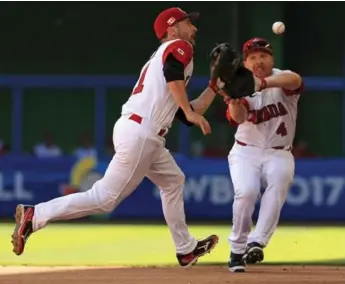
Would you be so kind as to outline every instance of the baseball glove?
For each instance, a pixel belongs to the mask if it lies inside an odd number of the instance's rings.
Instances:
[[[211,74],[210,87],[214,89],[218,93],[224,96],[226,95],[233,99],[236,99],[252,95],[255,91],[255,83],[253,75],[251,71],[244,67],[242,58],[237,53],[228,43],[223,43],[221,44],[217,44],[211,52],[210,56],[211,62]]]

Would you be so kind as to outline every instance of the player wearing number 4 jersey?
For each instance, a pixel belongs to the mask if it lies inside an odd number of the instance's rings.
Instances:
[[[198,13],[187,14],[179,8],[170,8],[160,13],[154,23],[154,29],[157,37],[162,43],[142,69],[138,80],[128,101],[123,105],[121,118],[115,123],[113,134],[114,147],[116,152],[105,173],[103,178],[96,182],[90,190],[85,192],[72,194],[33,206],[18,205],[16,211],[16,226],[12,236],[13,250],[18,255],[22,254],[27,240],[32,233],[44,227],[51,221],[73,219],[93,214],[109,212],[115,209],[125,198],[131,194],[142,181],[145,176],[158,186],[160,190],[164,216],[170,230],[176,249],[176,254],[179,264],[183,267],[188,267],[196,263],[199,257],[211,251],[218,241],[218,237],[213,235],[201,240],[196,240],[189,232],[185,220],[183,197],[184,175],[165,146],[165,137],[175,117],[189,126],[198,125],[206,136],[211,130],[210,125],[202,115],[211,104],[216,95],[212,89],[208,88],[196,99],[189,103],[186,93],[186,85],[191,77],[193,70],[193,46],[195,42],[195,34],[197,30],[191,21],[197,17]],[[145,203],[141,206],[150,206]]]
[[[245,263],[254,263],[262,261],[264,257],[263,250],[267,245],[278,224],[281,209],[286,199],[289,188],[293,180],[294,172],[294,160],[291,149],[295,133],[297,110],[297,105],[303,84],[301,77],[296,73],[273,68],[273,53],[270,43],[260,38],[255,38],[246,42],[243,47],[244,66],[252,71],[255,77],[257,91],[251,97],[247,97],[241,100],[230,100],[226,114],[230,124],[238,126],[235,136],[235,142],[228,157],[230,171],[235,193],[233,207],[233,228],[228,240],[232,249],[228,268],[233,272],[245,272]],[[250,234],[254,208],[262,187],[265,188],[261,201],[259,215],[255,229]]]

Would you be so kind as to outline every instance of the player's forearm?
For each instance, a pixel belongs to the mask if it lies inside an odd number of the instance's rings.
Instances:
[[[207,87],[201,94],[199,97],[189,103],[193,106],[194,111],[201,115],[203,115],[212,103],[214,99],[216,96],[216,94],[211,88]]]
[[[228,104],[228,112],[232,120],[239,124],[243,123],[247,120],[248,116],[248,112],[246,108],[243,104],[233,105]]]
[[[189,113],[187,112],[193,111],[189,102],[185,86],[185,81],[183,80],[180,81],[173,81],[168,83],[168,86],[171,93],[174,99],[178,106],[182,109],[184,113]]]
[[[275,75],[270,76],[266,78],[265,79],[265,80],[267,84],[266,88],[270,88],[275,87],[283,88],[289,90],[296,90],[301,87],[302,82],[302,78],[297,74],[292,72],[287,72],[289,73],[283,73]]]

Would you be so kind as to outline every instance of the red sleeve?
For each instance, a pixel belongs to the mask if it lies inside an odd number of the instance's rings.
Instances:
[[[230,124],[234,126],[236,126],[239,124],[234,120],[233,120],[230,113],[229,108],[227,108],[226,113],[226,117]],[[249,113],[249,104],[247,100],[243,98],[242,97],[241,102],[246,108]]]
[[[185,67],[190,63],[193,58],[193,49],[192,45],[188,42],[183,40],[178,40],[171,43],[171,44],[167,46],[163,54],[163,66],[165,62],[165,61],[169,54],[171,54],[179,61],[184,64],[184,68]]]
[[[295,90],[291,90],[283,89],[284,92],[286,96],[290,96],[300,94],[304,91],[304,82],[302,81],[300,86],[299,88]]]

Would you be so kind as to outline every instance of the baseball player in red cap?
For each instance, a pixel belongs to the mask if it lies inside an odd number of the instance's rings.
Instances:
[[[154,23],[154,31],[161,44],[142,68],[139,77],[127,102],[123,105],[121,116],[115,124],[113,134],[113,141],[116,152],[103,177],[94,184],[90,190],[65,196],[32,206],[19,204],[16,209],[16,226],[12,236],[13,250],[17,255],[22,254],[27,240],[32,233],[44,227],[51,221],[60,220],[75,219],[89,215],[109,212],[113,210],[127,197],[135,190],[145,177],[151,180],[160,190],[164,216],[171,233],[176,249],[176,254],[179,264],[183,267],[188,267],[196,263],[199,257],[204,255],[212,250],[218,242],[218,236],[213,235],[201,240],[197,240],[189,233],[185,218],[183,195],[185,176],[165,146],[165,137],[175,117],[189,126],[195,125],[201,128],[204,135],[211,133],[211,127],[203,115],[212,102],[216,95],[212,89],[208,87],[198,98],[189,103],[187,95],[186,87],[192,75],[193,69],[193,49],[197,29],[192,22],[198,17],[198,13],[192,13],[188,14],[178,8],[170,8],[160,13]]]
[[[231,254],[229,264],[230,272],[245,272],[245,263],[251,264],[262,261],[264,257],[263,249],[266,247],[278,224],[281,209],[285,201],[294,176],[294,160],[291,150],[295,132],[298,102],[303,86],[302,77],[291,71],[274,68],[273,48],[267,40],[260,38],[254,38],[247,41],[243,46],[244,66],[253,72],[255,80],[261,88],[251,96],[241,100],[231,100],[226,113],[229,123],[238,127],[235,136],[235,142],[228,157],[230,171],[235,193],[233,207],[233,228],[228,240],[231,246]],[[256,201],[261,194],[259,188],[266,188],[261,197],[261,203],[258,220],[255,229],[251,233],[252,217]]]

